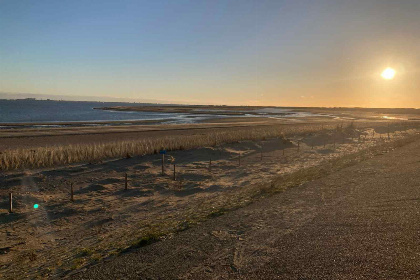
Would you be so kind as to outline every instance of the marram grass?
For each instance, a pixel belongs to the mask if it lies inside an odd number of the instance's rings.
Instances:
[[[96,162],[101,160],[133,156],[152,154],[157,152],[163,148],[169,151],[214,146],[246,140],[259,140],[271,138],[279,138],[300,135],[320,131],[321,127],[325,130],[335,129],[337,125],[306,124],[308,125],[272,126],[256,128],[245,128],[237,130],[214,132],[209,132],[205,134],[196,135],[148,138],[136,140],[103,143],[41,147],[33,149],[24,149],[6,150],[0,154],[0,170],[29,169],[65,165],[74,163],[91,162]]]

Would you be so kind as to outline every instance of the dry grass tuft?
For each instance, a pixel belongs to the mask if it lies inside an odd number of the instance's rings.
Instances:
[[[281,138],[335,129],[339,130],[339,128],[334,125],[308,124],[296,126],[291,125],[287,127],[273,126],[258,128],[244,128],[240,130],[231,131],[211,132],[199,135],[179,136],[156,138],[147,138],[134,141],[121,141],[110,143],[103,143],[80,145],[71,145],[47,147],[43,147],[32,149],[25,149],[7,150],[0,154],[0,170],[11,170],[29,168],[29,169],[64,165],[74,163],[91,162],[89,163],[99,162],[106,159],[121,158],[129,158],[133,156],[152,154],[156,153],[163,148],[169,151],[214,146],[246,140],[261,140],[271,138]],[[356,124],[351,123],[352,131]],[[343,129],[342,124],[340,129]]]

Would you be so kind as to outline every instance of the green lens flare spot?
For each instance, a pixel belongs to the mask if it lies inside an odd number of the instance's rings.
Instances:
[[[40,206],[38,204],[34,204],[33,208],[34,207],[36,209]]]

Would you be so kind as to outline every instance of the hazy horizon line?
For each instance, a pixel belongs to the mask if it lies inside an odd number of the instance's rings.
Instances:
[[[6,92],[0,91],[0,100],[16,100],[32,98],[36,100],[43,101],[49,100],[53,101],[94,102],[113,103],[111,102],[130,103],[171,105],[205,106],[222,106],[245,107],[270,107],[293,108],[350,108],[373,109],[420,109],[415,107],[375,107],[353,106],[297,106],[265,105],[239,105],[219,104],[197,103],[180,102],[172,101],[168,101],[149,99],[120,98],[116,97],[100,96],[57,95],[43,94],[32,93],[10,92]],[[5,98],[5,96],[9,96],[13,98]],[[69,99],[58,99],[60,98],[71,98]],[[15,94],[21,97],[14,97]],[[104,99],[106,100],[99,100]]]

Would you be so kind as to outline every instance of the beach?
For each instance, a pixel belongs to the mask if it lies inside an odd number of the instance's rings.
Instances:
[[[10,1],[0,1],[0,59],[0,280],[39,279],[297,279],[301,280],[318,279],[420,279],[419,222],[420,74],[419,0],[393,1],[376,0],[364,1],[121,1]]]
[[[418,126],[417,122],[361,121],[315,121],[310,119],[300,122],[285,122],[274,119],[267,119],[263,121],[233,122],[159,126],[126,126],[83,128],[20,129],[3,131],[0,140],[3,149],[7,147],[1,156],[23,154],[22,160],[34,158],[44,148],[60,158],[60,153],[67,153],[64,147],[70,147],[75,152],[80,148],[99,149],[103,143],[112,149],[122,141],[128,141],[136,152],[136,144],[181,143],[166,151],[162,172],[162,156],[156,148],[141,154],[121,152],[121,156],[117,157],[50,165],[46,160],[45,166],[20,168],[3,171],[0,181],[1,188],[0,215],[3,235],[7,237],[0,245],[1,275],[5,280],[40,275],[44,277],[63,276],[126,251],[165,239],[207,220],[250,204],[276,189],[272,182],[283,178],[278,190],[282,191],[325,173],[335,172],[334,162],[358,162],[384,150],[397,148],[418,139]],[[8,213],[8,195],[13,192],[13,213]],[[70,195],[73,187],[73,201]]]
[[[112,278],[143,279],[340,279],[417,279],[419,262],[418,247],[419,176],[418,152],[420,145],[419,140],[392,150],[384,150],[366,160],[286,190],[264,198],[250,205],[210,220],[170,238],[127,253],[69,275],[68,279],[108,279]],[[281,184],[282,180],[274,183]]]

